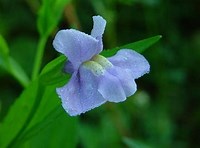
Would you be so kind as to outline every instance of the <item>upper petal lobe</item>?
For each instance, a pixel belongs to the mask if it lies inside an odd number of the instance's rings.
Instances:
[[[100,16],[93,16],[93,21],[94,25],[93,23],[93,28],[91,32],[91,36],[95,37],[93,38],[102,37],[103,34],[105,29],[106,24],[106,20],[104,19]]]
[[[92,58],[102,47],[101,48],[101,43],[98,42],[100,41],[96,39],[91,36],[79,31],[72,29],[68,29],[66,30],[62,30],[57,33],[53,43],[54,48],[59,52],[64,54],[64,55],[68,57],[68,59],[72,64],[76,71],[81,64],[82,63]]]
[[[115,66],[120,67],[124,69],[127,69],[131,73],[133,78],[136,79],[149,72],[150,70],[150,66],[147,60],[140,54],[132,50],[128,49],[122,49],[118,51],[116,55],[113,56],[108,58],[109,61]]]

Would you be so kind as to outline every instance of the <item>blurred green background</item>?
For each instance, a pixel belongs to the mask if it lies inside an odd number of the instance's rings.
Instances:
[[[92,27],[92,16],[97,14],[103,16],[107,21],[106,30],[104,36],[104,48],[107,49],[111,48],[160,34],[164,37],[156,44],[143,53],[148,60],[151,66],[151,73],[137,80],[138,88],[137,93],[126,101],[118,104],[108,103],[85,114],[80,116],[79,120],[77,136],[77,147],[84,147],[88,148],[101,147],[137,147],[146,148],[150,147],[177,148],[199,147],[200,141],[200,74],[200,4],[200,0],[94,0],[72,0],[65,8],[59,23],[49,37],[46,46],[43,61],[43,66],[53,59],[57,57],[58,53],[52,48],[52,41],[57,31],[65,28],[76,28],[89,34]],[[10,49],[10,54],[24,69],[31,77],[39,34],[37,28],[37,15],[41,2],[38,0],[0,0],[0,33],[6,40]],[[0,122],[6,115],[10,106],[20,94],[24,88],[0,66]]]

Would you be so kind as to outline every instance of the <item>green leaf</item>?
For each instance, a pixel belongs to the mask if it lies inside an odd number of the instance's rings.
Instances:
[[[23,144],[27,144],[28,143],[30,148],[42,148],[46,147],[51,148],[57,148],[55,147],[62,148],[60,147],[69,148],[75,148],[77,144],[78,135],[77,134],[77,118],[73,118],[68,116],[63,110],[61,107],[60,106],[60,110],[53,110],[55,111],[51,113],[54,114],[55,114],[55,112],[59,113],[59,116],[55,117],[57,118],[51,116],[46,119],[42,122],[38,124],[39,126],[40,127],[35,127],[35,129],[38,129],[38,134],[35,136],[31,138],[25,143]],[[48,125],[46,121],[47,120],[48,120],[51,119],[51,120]],[[43,125],[45,126],[41,128],[41,125]],[[44,122],[45,122],[46,125],[44,125]]]
[[[39,11],[39,16],[37,22],[39,32],[41,36],[48,36],[53,30],[56,26],[61,16],[65,6],[67,6],[65,5],[71,1],[69,0],[42,0],[42,5]]]
[[[14,59],[10,57],[9,60],[9,64],[8,68],[10,69],[7,69],[10,73],[11,74],[21,83],[21,85],[25,87],[28,86],[30,80],[29,79],[25,72],[22,68]]]
[[[43,69],[40,75],[44,75],[50,72],[55,71],[55,70],[60,68],[60,66],[65,66],[63,65],[65,61],[66,63],[66,57],[63,55],[62,55],[58,57],[47,64]]]
[[[145,50],[154,44],[159,41],[159,40],[162,36],[161,35],[157,35],[157,36],[152,37],[142,40],[132,43],[124,45],[123,46],[114,48],[110,50],[105,50],[101,53],[102,55],[107,57],[112,56],[116,54],[118,50],[123,49],[130,49],[134,50],[139,53],[145,52],[143,51]]]
[[[25,72],[22,68],[13,58],[9,56],[9,49],[6,42],[2,36],[0,34],[0,66],[1,66],[13,76],[20,82],[22,86],[26,87],[28,85],[29,81],[29,79]]]
[[[8,47],[6,43],[6,42],[2,36],[0,34],[0,66],[2,66],[5,70],[6,66],[7,65],[8,65],[9,51]]]
[[[130,148],[152,148],[152,147],[146,144],[145,143],[138,140],[133,140],[129,138],[125,138],[127,137],[123,138],[123,142]]]
[[[37,147],[49,147],[58,147],[62,145],[65,145],[65,147],[75,147],[77,137],[77,118],[75,118],[69,117],[61,106],[61,102],[57,95],[55,91],[56,86],[52,85],[47,87],[42,98],[39,106],[36,111],[35,115],[33,116],[31,121],[27,127],[17,140],[17,145],[19,146],[23,145],[28,142],[29,143],[31,143],[32,148]]]
[[[0,127],[0,146],[2,148],[16,145],[17,146],[25,144],[27,141],[31,142],[31,139],[37,137],[41,130],[42,129],[46,129],[47,125],[51,127],[50,131],[60,127],[59,131],[63,128],[66,130],[65,135],[59,135],[58,131],[54,138],[55,139],[60,137],[62,140],[62,136],[71,139],[73,139],[71,143],[72,147],[75,145],[75,138],[74,134],[76,134],[76,127],[77,119],[75,118],[73,119],[69,118],[62,108],[60,100],[56,93],[56,88],[62,86],[69,79],[69,75],[66,76],[62,71],[66,58],[61,56],[46,65],[39,78],[32,82],[25,90],[22,94],[11,107],[8,113]],[[50,141],[54,144],[51,145],[56,145],[56,142],[59,142],[59,140],[55,141]],[[60,109],[60,112],[55,111],[56,108]],[[65,122],[57,124],[58,118],[60,122]],[[62,127],[58,125],[66,125],[67,127]],[[56,79],[62,76],[62,79],[56,80]],[[63,116],[60,120],[60,113]],[[70,132],[71,136],[66,133]],[[46,143],[50,142],[46,140]],[[66,117],[65,119],[64,114]],[[53,82],[50,81],[53,80]]]
[[[3,56],[1,55],[6,56],[8,56],[9,52],[8,46],[7,46],[6,42],[2,36],[1,34],[0,36],[0,55]]]
[[[7,147],[11,142],[12,144],[13,139],[18,136],[18,135],[22,129],[30,119],[28,119],[31,111],[33,108],[35,104],[34,102],[35,102],[38,90],[39,90],[38,83],[37,81],[34,81],[30,86],[26,88],[26,89],[22,94],[15,102],[10,108],[10,109],[7,115],[4,120],[1,124],[0,129],[0,147],[3,147],[1,148]]]
[[[63,73],[62,70],[64,67],[64,65],[66,61],[66,57],[63,55],[55,59],[46,65],[44,69],[42,71],[40,75],[40,81],[44,84],[46,85],[53,84],[57,83],[62,82],[66,83],[66,79],[67,81],[70,77],[70,75],[68,74]]]
[[[66,5],[66,4],[70,2],[70,0],[42,0],[42,4],[39,10],[39,14],[38,18],[37,23],[38,30],[40,34],[40,38],[35,59],[32,76],[32,79],[35,79],[38,75],[40,71],[42,60],[42,59],[44,52],[46,42],[50,34],[56,26],[57,25],[59,20]]]

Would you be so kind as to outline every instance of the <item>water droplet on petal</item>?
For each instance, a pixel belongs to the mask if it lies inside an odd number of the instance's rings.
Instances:
[[[125,61],[129,59],[126,57],[123,58]]]

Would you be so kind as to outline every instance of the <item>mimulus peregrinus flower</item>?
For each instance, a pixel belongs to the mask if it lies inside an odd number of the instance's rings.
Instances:
[[[57,93],[61,99],[63,107],[68,114],[72,116],[75,116],[90,110],[101,105],[107,101],[112,102],[120,102],[124,101],[128,97],[134,94],[137,90],[135,81],[134,80],[149,72],[150,67],[148,62],[143,56],[136,52],[132,50],[128,49],[122,49],[115,55],[111,57],[106,58],[98,54],[103,50],[102,37],[106,25],[106,21],[100,16],[94,16],[93,19],[94,24],[90,35],[84,33],[74,29],[70,29],[62,30],[57,33],[53,42],[54,48],[59,52],[65,55],[68,59],[68,60],[65,66],[65,71],[72,74],[71,78],[67,84],[60,88],[57,88]]]

